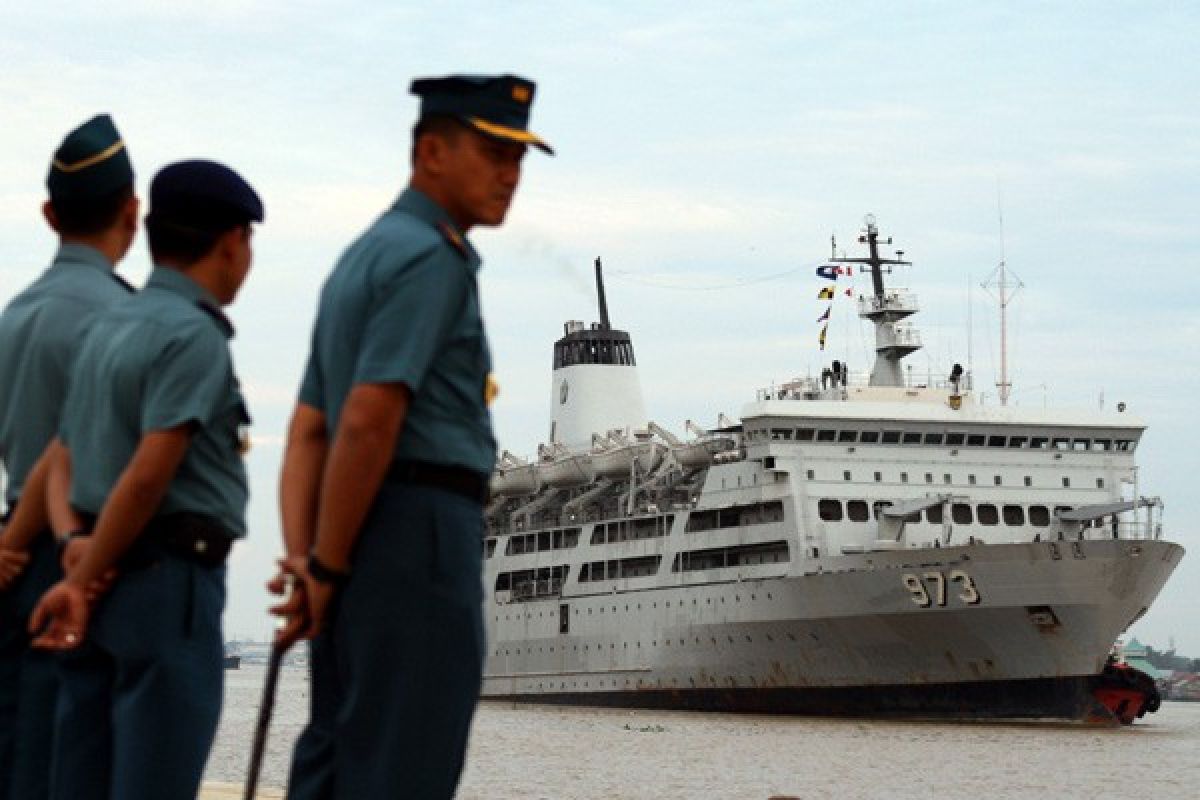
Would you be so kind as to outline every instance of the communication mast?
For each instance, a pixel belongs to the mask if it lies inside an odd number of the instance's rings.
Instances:
[[[1007,269],[1004,236],[1002,208],[998,208],[999,213],[1001,240],[1001,259],[998,265],[981,285],[998,302],[1000,310],[1000,330],[1001,352],[999,379],[996,384],[998,391],[1001,405],[1006,407],[1012,386],[1008,376],[1007,357],[1007,308],[1020,289],[1024,288],[1024,284],[1015,273]]]

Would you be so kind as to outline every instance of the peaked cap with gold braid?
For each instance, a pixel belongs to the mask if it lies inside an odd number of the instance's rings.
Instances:
[[[105,196],[133,183],[134,175],[131,162],[124,142],[109,115],[102,114],[94,117],[69,133],[54,154],[47,178],[47,187],[52,198],[69,199]]]
[[[537,135],[527,129],[536,86],[532,81],[513,75],[486,76],[478,75],[453,75],[437,78],[423,78],[412,81],[410,91],[421,98],[420,115],[442,114],[455,117],[483,134],[499,139],[532,145],[553,156],[553,149]]]

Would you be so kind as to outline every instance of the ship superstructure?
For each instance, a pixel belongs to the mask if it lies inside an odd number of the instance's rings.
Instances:
[[[629,334],[610,329],[598,263],[601,322],[590,329],[570,326],[555,347],[554,393],[584,388],[591,396],[555,414],[549,443],[528,463],[505,452],[495,474],[484,549],[488,644],[483,695],[541,702],[789,712],[1041,717],[1112,720],[1096,691],[1113,640],[1148,608],[1182,556],[1182,548],[1161,538],[1161,500],[1142,494],[1134,459],[1145,425],[1127,412],[1072,412],[978,404],[968,374],[955,364],[944,382],[915,385],[905,378],[900,361],[921,344],[908,319],[918,311],[916,296],[884,285],[887,265],[909,262],[882,256],[875,220],[869,218],[860,240],[869,250],[865,258],[839,258],[872,275],[872,292],[859,298],[859,314],[876,326],[876,363],[865,381],[836,362],[817,379],[805,377],[759,391],[739,419],[678,436],[645,419]],[[610,383],[604,369],[630,368]]]

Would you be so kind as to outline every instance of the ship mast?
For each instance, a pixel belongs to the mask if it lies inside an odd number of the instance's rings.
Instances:
[[[999,380],[996,384],[1001,406],[1006,406],[1009,398],[1012,386],[1008,376],[1007,361],[1007,307],[1024,284],[1015,273],[1010,273],[1007,269],[1003,230],[1003,217],[1000,209],[1001,259],[997,267],[980,286],[997,300],[1000,310],[1000,328],[1001,352]]]
[[[886,290],[883,276],[885,265],[889,271],[892,265],[911,265],[911,262],[898,258],[882,258],[879,252],[880,239],[874,215],[868,214],[865,219],[865,229],[857,241],[868,245],[869,256],[861,258],[839,257],[835,251],[831,259],[834,263],[863,264],[862,271],[870,271],[872,279],[873,296],[859,299],[859,315],[873,323],[876,330],[876,359],[868,385],[897,387],[904,386],[905,382],[900,366],[901,359],[921,348],[920,338],[916,330],[900,321],[917,312],[916,300],[909,294]],[[891,245],[893,240],[889,237],[883,244]],[[903,251],[897,251],[896,256],[903,257]]]
[[[598,301],[600,322],[600,326],[602,330],[611,330],[610,320],[609,318],[603,281],[601,258],[597,257],[594,262]]]

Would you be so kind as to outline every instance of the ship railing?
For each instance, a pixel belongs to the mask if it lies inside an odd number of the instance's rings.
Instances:
[[[872,295],[863,295],[858,298],[858,314],[865,315],[886,311],[909,314],[917,313],[919,309],[917,295],[912,293],[899,291],[885,291],[884,297],[880,299]]]
[[[920,333],[918,329],[909,325],[895,324],[878,327],[876,333],[876,348],[891,347],[921,347],[922,345]]]
[[[870,372],[849,371],[846,382],[833,386],[832,381],[806,376],[782,384],[759,388],[756,392],[757,401],[782,400],[821,400],[842,398],[844,389],[861,389],[868,388],[870,384]],[[958,393],[969,392],[973,387],[970,373],[964,374],[957,383],[945,378],[938,378],[927,372],[922,374],[906,370],[904,388],[917,389],[934,389]]]

